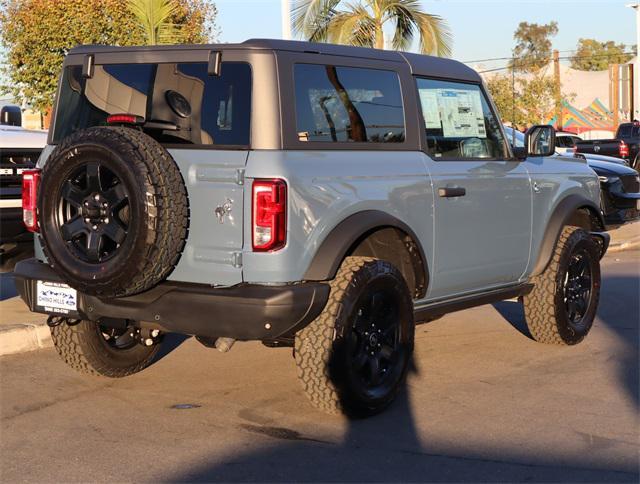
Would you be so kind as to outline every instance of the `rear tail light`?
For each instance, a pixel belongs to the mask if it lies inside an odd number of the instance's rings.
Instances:
[[[286,183],[278,178],[273,180],[254,180],[252,191],[252,242],[254,251],[273,251],[281,249],[286,243],[286,222],[287,190]]]
[[[144,123],[144,118],[140,116],[129,114],[124,113],[120,114],[113,114],[108,116],[106,120],[108,125],[121,124],[125,124],[138,125]]]
[[[629,146],[623,141],[621,141],[619,147],[619,154],[621,158],[627,158],[629,155]]]
[[[38,232],[37,203],[37,196],[40,179],[40,170],[35,169],[33,170],[25,170],[22,174],[22,197],[23,219],[24,224],[28,231],[33,232]]]

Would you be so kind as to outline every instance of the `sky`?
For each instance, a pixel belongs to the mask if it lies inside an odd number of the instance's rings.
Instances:
[[[448,22],[453,34],[454,41],[453,58],[465,61],[509,56],[514,43],[512,35],[521,21],[547,23],[553,20],[558,21],[559,33],[553,40],[554,47],[562,52],[575,49],[579,38],[594,38],[602,41],[609,40],[631,45],[635,44],[636,32],[635,11],[624,6],[632,0],[421,0],[426,12],[439,15]],[[219,13],[218,24],[221,29],[220,42],[240,42],[249,38],[281,38],[281,23],[280,0],[215,0]]]

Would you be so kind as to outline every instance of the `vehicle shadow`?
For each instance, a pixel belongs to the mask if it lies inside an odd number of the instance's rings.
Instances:
[[[154,359],[152,365],[158,362],[175,350],[192,336],[181,334],[173,333],[169,333],[164,335],[160,348]]]
[[[625,389],[637,408],[640,408],[640,302],[640,276],[608,276],[603,273],[600,301],[595,325],[602,324],[615,336],[619,347],[615,358],[619,368],[618,374],[621,387]],[[522,303],[513,301],[501,301],[493,305],[503,318],[522,334],[533,339],[527,328]]]
[[[287,420],[261,422],[256,418],[251,424],[241,423],[236,424],[237,431],[254,434],[256,440],[262,439],[266,441],[264,448],[252,452],[232,451],[230,455],[214,464],[195,466],[167,478],[166,482],[492,482],[637,482],[638,473],[604,469],[587,469],[583,461],[558,464],[551,451],[548,459],[520,454],[515,449],[488,456],[484,450],[460,452],[458,442],[431,441],[429,434],[420,434],[414,415],[410,376],[409,381],[392,406],[381,414],[367,419],[346,419],[346,431],[338,442],[304,434],[304,430],[296,430],[295,425],[275,426]],[[339,418],[318,414],[320,424]],[[417,375],[417,369],[413,367],[411,376]]]
[[[506,300],[508,301],[501,301],[493,304],[493,306],[507,322],[508,322],[520,333],[528,338],[534,340],[528,328],[525,320],[523,306],[521,302],[512,301]]]

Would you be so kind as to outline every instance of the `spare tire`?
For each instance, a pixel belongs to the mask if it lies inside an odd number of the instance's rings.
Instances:
[[[105,298],[129,296],[147,290],[165,279],[177,264],[187,237],[189,216],[186,189],[178,167],[168,152],[155,140],[138,130],[122,127],[95,127],[76,132],[63,140],[52,153],[42,172],[38,208],[42,246],[49,263],[68,284],[84,293]]]

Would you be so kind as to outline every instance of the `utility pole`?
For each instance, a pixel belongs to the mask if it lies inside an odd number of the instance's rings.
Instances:
[[[632,102],[631,104],[632,108],[630,112],[630,121],[637,118],[635,110],[640,100],[640,78],[640,66],[637,59],[633,66],[633,71],[631,88],[632,94]],[[636,45],[640,50],[640,2],[636,2],[625,5],[635,10],[636,16]]]
[[[512,115],[511,126],[514,131],[516,128],[516,96],[515,81],[516,59],[515,55],[512,59],[512,67],[511,71],[512,77],[511,81],[512,83]]]
[[[281,0],[282,35],[283,40],[292,40],[291,21],[291,0]]]
[[[616,129],[620,122],[619,117],[619,86],[620,82],[619,75],[619,64],[612,64],[610,67],[611,91],[612,102],[613,122],[613,128]]]
[[[563,129],[562,99],[561,84],[560,74],[559,51],[557,50],[553,50],[554,78],[554,91],[556,114],[556,120],[558,131]]]

